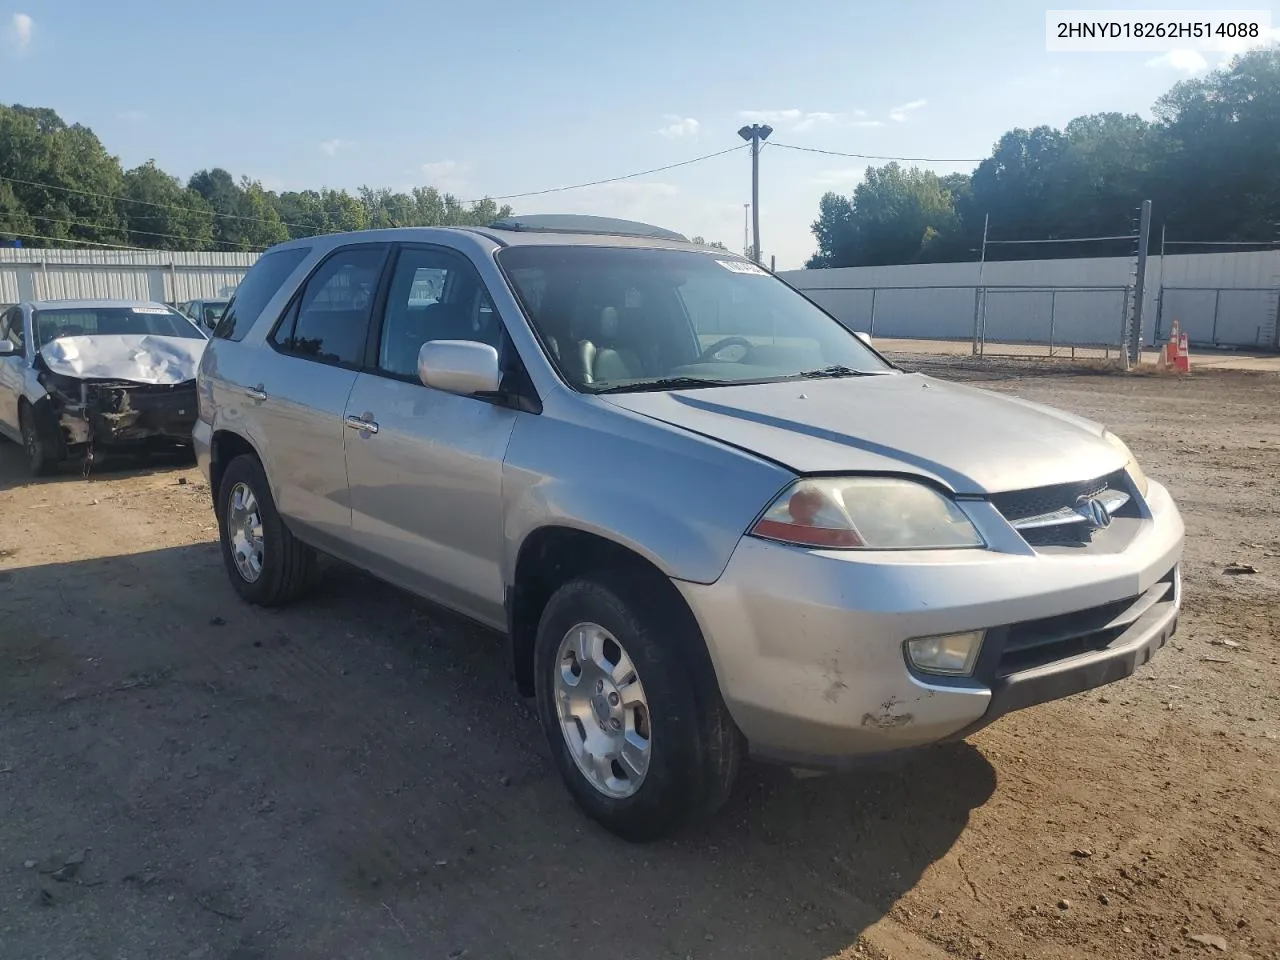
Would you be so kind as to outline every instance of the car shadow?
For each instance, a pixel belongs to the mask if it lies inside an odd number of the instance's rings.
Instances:
[[[0,802],[0,848],[15,853],[0,865],[0,884],[28,895],[0,906],[0,927],[13,932],[16,955],[35,955],[55,929],[65,952],[126,953],[144,938],[156,955],[266,957],[315,956],[825,958],[849,948],[944,856],[995,788],[995,771],[978,750],[966,742],[935,748],[849,774],[802,780],[779,768],[749,765],[732,800],[715,820],[660,843],[635,846],[614,838],[579,814],[551,767],[545,742],[527,703],[514,692],[502,638],[339,564],[330,566],[314,595],[284,610],[263,610],[242,604],[226,580],[215,544],[58,562],[0,551],[0,762],[7,790]],[[61,859],[90,847],[76,884],[52,881]]]
[[[28,470],[22,447],[5,437],[0,437],[0,492],[23,486],[86,481],[99,477],[113,477],[143,476],[179,468],[193,467],[196,462],[192,451],[184,449],[137,453],[122,451],[99,451],[87,468],[83,457],[77,457],[59,463],[53,472],[45,476],[33,477]]]

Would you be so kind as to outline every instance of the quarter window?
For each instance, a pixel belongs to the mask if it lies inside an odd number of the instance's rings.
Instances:
[[[213,335],[218,338],[239,341],[247,334],[265,308],[294,270],[309,253],[309,248],[294,248],[267,252],[252,266],[239,285],[233,298],[218,323]]]

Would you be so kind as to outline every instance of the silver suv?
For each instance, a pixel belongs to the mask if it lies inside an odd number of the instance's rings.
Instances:
[[[805,297],[751,262],[654,227],[597,218],[533,217],[472,229],[398,229],[301,239],[269,250],[244,278],[201,361],[196,449],[214,496],[225,564],[233,585],[249,603],[282,604],[306,590],[322,551],[506,633],[519,689],[533,697],[559,770],[580,806],[612,831],[635,841],[660,836],[723,803],[746,751],[809,769],[842,765],[856,757],[962,737],[1010,711],[1121,679],[1148,660],[1176,629],[1183,523],[1165,488],[1146,478],[1122,441],[1098,424],[1014,399],[901,371]]]

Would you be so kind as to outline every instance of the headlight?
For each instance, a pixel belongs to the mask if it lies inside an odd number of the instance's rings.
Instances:
[[[773,502],[751,531],[754,536],[797,545],[832,549],[921,549],[982,547],[983,541],[970,521],[953,501],[924,484],[896,478],[878,477],[849,477],[798,479]]]
[[[1126,459],[1125,468],[1141,495],[1145,498],[1148,494],[1149,482],[1133,454],[1122,440],[1109,430],[1104,430],[1102,435],[1104,439],[1121,453]]]
[[[947,675],[966,676],[972,673],[984,636],[984,630],[908,640],[905,645],[908,659],[913,666],[924,672]]]

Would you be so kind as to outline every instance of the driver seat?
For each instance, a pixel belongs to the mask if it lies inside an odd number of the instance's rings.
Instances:
[[[589,383],[640,378],[644,376],[644,367],[638,354],[618,345],[619,312],[615,307],[606,306],[595,319],[594,328],[588,331],[588,336],[580,341],[577,346],[582,369],[585,373],[585,382]]]

